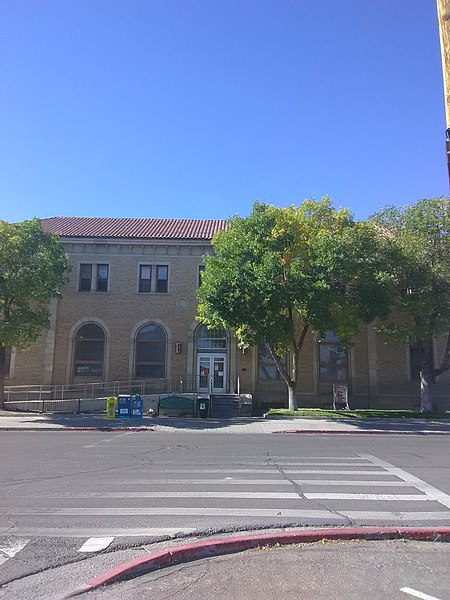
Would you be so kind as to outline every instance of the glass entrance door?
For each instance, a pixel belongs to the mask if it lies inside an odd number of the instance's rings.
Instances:
[[[214,393],[224,393],[226,390],[226,356],[218,354],[198,354],[197,367],[198,391],[205,393],[211,392]]]

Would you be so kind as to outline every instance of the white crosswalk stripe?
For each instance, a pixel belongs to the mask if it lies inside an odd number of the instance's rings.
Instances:
[[[87,553],[98,552],[108,547],[113,541],[115,537],[90,537],[78,550],[78,552],[83,552]]]
[[[0,493],[0,512],[16,523],[13,532],[16,537],[14,543],[0,545],[0,565],[21,552],[25,552],[30,539],[37,543],[43,538],[70,538],[74,553],[93,553],[114,548],[114,539],[126,537],[160,538],[194,534],[219,523],[225,527],[269,523],[273,526],[328,524],[346,525],[350,524],[450,524],[450,496],[403,470],[372,455],[362,454],[355,456],[271,457],[259,460],[252,457],[239,457],[232,467],[212,461],[196,468],[176,464],[161,466],[153,464],[144,478],[101,478],[81,484],[75,490],[55,488],[32,494],[23,493],[12,502]],[[52,521],[56,516],[65,519],[67,527],[55,527]]]
[[[5,544],[0,542],[0,565],[4,564],[7,561],[12,558],[17,554],[29,543],[30,539],[21,539],[19,538]]]

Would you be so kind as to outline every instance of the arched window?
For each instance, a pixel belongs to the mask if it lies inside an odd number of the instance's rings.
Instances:
[[[166,335],[164,331],[160,326],[153,324],[148,324],[141,328],[138,333],[136,339],[136,363],[135,370],[137,378],[164,378],[166,369]]]
[[[226,330],[221,328],[209,329],[204,325],[201,325],[197,331],[197,348],[198,352],[226,352],[227,348],[227,337]]]
[[[322,339],[319,340],[319,358],[320,362],[319,369],[320,383],[336,383],[348,381],[348,363],[347,354],[339,339],[333,331],[327,331]]]
[[[74,376],[81,376],[102,377],[104,372],[105,336],[104,330],[98,325],[94,323],[89,323],[79,328],[75,340],[74,365]]]

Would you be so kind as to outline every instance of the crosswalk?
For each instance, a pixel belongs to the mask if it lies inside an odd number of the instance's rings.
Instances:
[[[196,534],[209,530],[249,529],[263,526],[274,527],[344,525],[450,525],[450,496],[437,488],[406,471],[368,453],[349,456],[292,456],[242,457],[231,466],[223,462],[207,462],[197,467],[172,463],[152,466],[142,478],[142,470],[134,478],[132,472],[83,482],[75,490],[56,487],[14,497],[0,494],[0,513],[15,526],[0,536],[0,572],[10,560],[27,551],[30,542],[35,546],[49,537],[70,540],[70,553],[93,553],[111,549],[118,539],[140,537],[150,540]]]

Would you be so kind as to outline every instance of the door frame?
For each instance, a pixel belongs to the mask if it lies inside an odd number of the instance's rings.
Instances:
[[[213,353],[201,352],[197,354],[196,365],[197,391],[203,393],[209,393],[220,394],[226,393],[228,385],[228,362],[226,353]],[[223,387],[219,388],[212,387],[204,388],[200,388],[200,363],[201,359],[207,359],[209,360],[210,370],[209,378],[214,378],[214,359],[219,359],[223,360],[224,369],[223,370]]]

